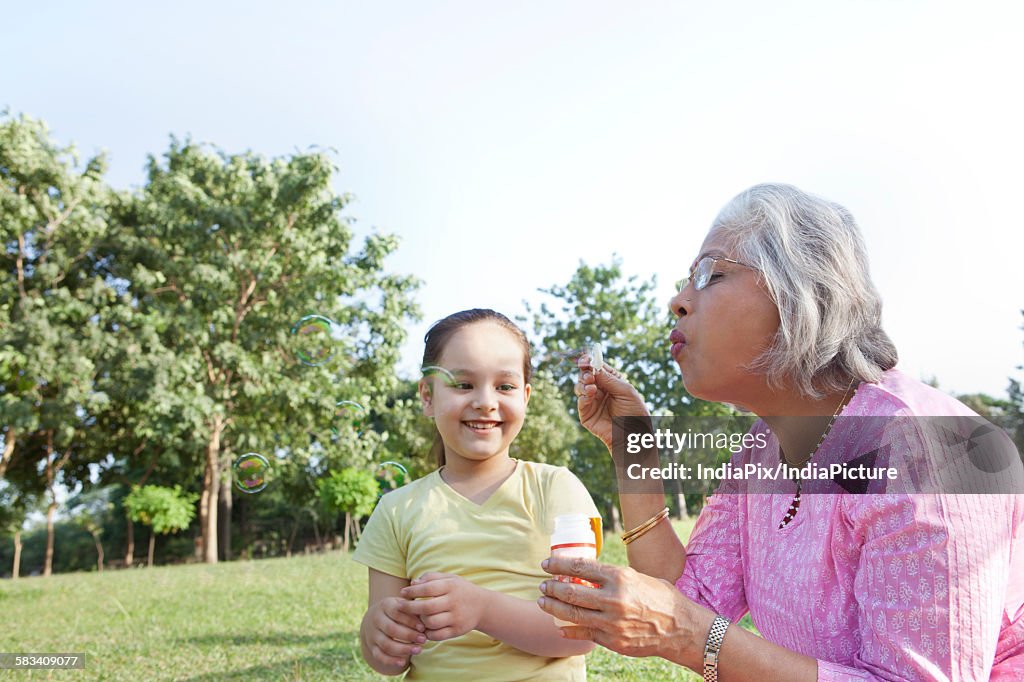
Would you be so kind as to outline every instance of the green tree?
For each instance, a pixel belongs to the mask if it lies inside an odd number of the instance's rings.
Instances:
[[[23,529],[28,513],[36,507],[36,501],[33,496],[24,494],[11,484],[0,481],[0,537],[11,537],[14,545],[12,571],[12,578],[16,579],[20,576],[21,556],[23,547],[22,538]]]
[[[1011,401],[997,398],[984,393],[976,393],[972,394],[960,394],[956,396],[957,399],[978,414],[987,419],[1003,420],[1008,414],[1012,407]]]
[[[378,417],[375,427],[389,434],[389,438],[382,444],[378,461],[396,460],[408,464],[410,479],[414,480],[436,469],[436,462],[430,459],[429,453],[434,440],[435,428],[432,420],[423,415],[421,402],[417,392],[418,380],[405,380],[400,382],[386,399]]]
[[[67,502],[67,507],[73,521],[92,537],[97,554],[97,571],[102,572],[104,564],[104,551],[102,539],[105,524],[109,521],[114,505],[108,498],[109,489],[94,489],[87,492],[80,493]]]
[[[188,527],[195,515],[195,504],[199,496],[194,493],[184,493],[178,485],[171,488],[161,486],[147,485],[133,490],[125,499],[124,504],[132,520],[142,523],[151,528],[147,566],[152,568],[155,543],[155,535],[173,533]]]
[[[360,251],[352,253],[352,232],[341,212],[349,199],[331,190],[332,163],[321,153],[299,154],[269,161],[252,153],[229,155],[174,139],[162,162],[150,159],[147,183],[139,195],[124,203],[117,219],[124,227],[122,255],[111,271],[127,283],[137,306],[134,320],[149,352],[169,360],[153,365],[150,380],[164,390],[148,394],[147,414],[172,415],[179,426],[179,442],[202,444],[200,516],[203,559],[212,563],[218,560],[218,514],[230,515],[231,488],[228,473],[232,458],[250,450],[267,454],[279,448],[308,457],[324,453],[368,459],[370,447],[339,452],[328,434],[336,402],[354,395],[386,393],[395,381],[393,372],[407,319],[418,315],[410,296],[418,283],[411,278],[384,273],[383,261],[397,246],[396,238],[375,234],[367,237]],[[291,333],[300,317],[317,313],[335,322],[322,335],[322,347],[329,356],[305,365],[296,358],[295,345],[306,340]]]
[[[138,306],[129,303],[111,306],[102,317],[109,341],[101,358],[101,369],[96,380],[96,390],[107,396],[107,402],[95,415],[95,420],[84,445],[87,450],[82,459],[99,463],[97,487],[118,486],[120,497],[134,486],[142,486],[149,482],[159,483],[202,479],[202,444],[181,428],[182,416],[173,403],[162,398],[170,389],[168,382],[176,373],[168,370],[178,362],[172,351],[160,342],[158,331]],[[104,248],[112,257],[104,262],[106,278],[127,290],[128,282],[116,278],[113,268],[121,269],[118,260],[125,246],[122,232],[116,229]],[[134,558],[134,525],[125,513],[125,566],[131,566]]]
[[[667,359],[667,338],[673,322],[663,302],[655,300],[656,277],[646,281],[623,277],[620,261],[616,256],[609,265],[590,266],[582,262],[565,286],[557,285],[540,290],[554,300],[529,311],[538,346],[539,367],[555,378],[564,408],[576,424],[571,467],[587,486],[613,529],[620,527],[615,497],[615,472],[605,447],[576,423],[576,400],[573,389],[578,374],[574,360],[589,343],[601,342],[606,361],[624,373],[645,398],[653,415],[724,416],[732,414],[730,408],[694,399],[685,391],[675,365]],[[678,489],[669,498],[679,517],[687,513],[685,504]]]
[[[532,391],[525,421],[522,429],[510,448],[510,455],[519,459],[542,462],[562,466],[569,466],[573,447],[576,441],[576,429],[578,425],[567,410],[557,382],[549,370],[540,370],[531,379]]]
[[[348,551],[350,534],[357,539],[359,532],[359,518],[371,514],[376,503],[379,488],[376,480],[372,473],[365,470],[351,467],[332,472],[318,482],[318,495],[328,510],[335,514],[345,513],[345,523],[343,537],[343,550]]]
[[[61,481],[70,486],[86,469],[84,439],[97,411],[106,403],[106,396],[94,387],[99,368],[97,361],[109,341],[100,320],[104,311],[117,300],[117,293],[97,271],[97,245],[107,233],[110,193],[101,180],[106,162],[100,155],[79,166],[74,149],[56,144],[43,123],[26,117],[12,118],[5,114],[0,115],[0,238],[5,246],[0,255],[4,273],[0,283],[0,411],[3,415],[3,451],[0,460],[0,477],[7,475],[18,456],[27,460],[20,470],[29,477],[41,474],[50,499],[47,509],[48,535],[44,575],[52,571],[54,515],[57,507],[56,490]],[[18,485],[31,485],[25,478]]]
[[[1016,379],[1009,377],[1006,399],[1001,399],[982,393],[956,395],[958,399],[981,416],[1002,427],[1012,439],[1019,453],[1024,453],[1024,386]],[[1015,368],[1019,370],[1024,369],[1024,364]]]

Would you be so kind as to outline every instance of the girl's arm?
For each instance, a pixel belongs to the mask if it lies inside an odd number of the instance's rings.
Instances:
[[[528,653],[545,657],[563,657],[586,654],[595,646],[593,642],[566,639],[548,614],[544,613],[535,602],[521,599],[481,587],[459,576],[443,573],[427,573],[402,590],[400,595],[410,600],[401,606],[407,615],[419,617],[425,626],[427,639],[438,641],[453,638],[475,629]]]
[[[409,667],[411,656],[421,652],[421,644],[426,641],[425,628],[418,618],[402,611],[401,604],[406,601],[399,593],[410,581],[369,568],[369,605],[360,626],[360,641],[363,658],[375,671],[388,676],[399,675]]]
[[[519,649],[535,655],[549,657],[562,657],[586,654],[594,648],[595,643],[587,641],[576,641],[565,638],[550,616],[541,610],[535,600],[527,601],[501,593],[488,590],[482,590],[489,594],[489,602],[480,623],[476,629]]]

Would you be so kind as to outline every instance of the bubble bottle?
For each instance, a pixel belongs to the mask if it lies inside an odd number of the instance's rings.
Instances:
[[[556,516],[554,532],[551,537],[551,557],[578,557],[590,559],[596,559],[598,552],[598,532],[592,519],[583,513],[576,513]],[[557,575],[553,578],[560,582],[577,584],[593,588],[598,586],[581,578],[562,575]],[[556,618],[554,619],[556,626],[572,626],[577,624]]]

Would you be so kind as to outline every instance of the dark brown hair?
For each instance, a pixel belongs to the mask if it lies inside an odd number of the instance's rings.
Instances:
[[[530,344],[523,330],[505,316],[493,310],[475,308],[454,313],[434,323],[427,332],[424,338],[425,346],[422,362],[423,367],[438,365],[446,344],[453,335],[465,326],[483,322],[493,322],[508,330],[519,342],[523,351],[523,374],[525,383],[529,383],[532,375]],[[435,427],[435,434],[430,454],[436,459],[438,467],[445,465],[445,449],[440,433]]]

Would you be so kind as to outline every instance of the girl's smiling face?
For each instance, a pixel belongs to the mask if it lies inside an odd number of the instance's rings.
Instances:
[[[448,339],[438,364],[450,372],[455,381],[449,384],[441,375],[420,380],[419,389],[425,415],[433,418],[444,442],[447,465],[454,466],[485,461],[499,455],[507,457],[510,445],[522,427],[531,390],[524,377],[524,354],[521,344],[510,331],[495,323],[486,321],[463,326]]]

